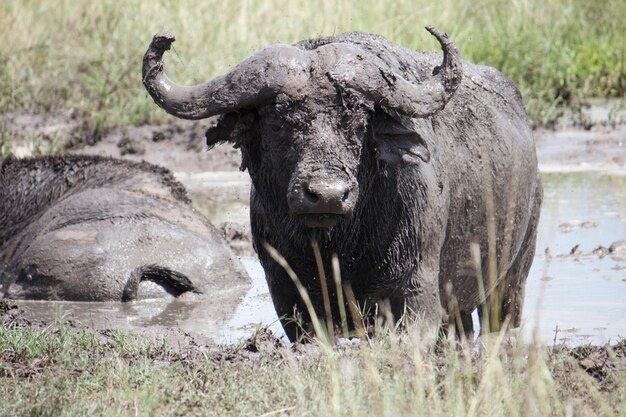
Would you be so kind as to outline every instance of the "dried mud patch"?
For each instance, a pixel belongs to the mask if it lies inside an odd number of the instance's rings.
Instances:
[[[114,128],[104,133],[100,141],[73,152],[78,153],[102,155],[139,161],[143,160],[158,165],[164,166],[174,172],[199,173],[210,171],[238,171],[240,160],[239,151],[227,145],[217,146],[209,152],[205,145],[205,131],[214,122],[210,121],[188,121],[180,120],[169,124],[161,125],[128,126]]]
[[[96,129],[88,119],[77,117],[76,112],[68,111],[62,112],[34,113],[23,111],[17,111],[0,114],[0,136],[3,141],[3,153],[23,157],[41,154],[69,152],[101,155],[138,161],[142,160],[166,167],[175,172],[237,171],[240,163],[239,151],[227,145],[217,147],[207,153],[205,143],[205,130],[215,123],[215,119],[199,121],[176,120],[171,123],[159,125],[124,126],[107,129]]]
[[[3,141],[3,154],[9,153],[17,157],[24,157],[33,155],[60,152],[87,144],[96,143],[99,139],[99,135],[86,119],[80,119],[74,111],[39,113],[34,113],[23,111],[16,111],[0,114],[0,137]]]

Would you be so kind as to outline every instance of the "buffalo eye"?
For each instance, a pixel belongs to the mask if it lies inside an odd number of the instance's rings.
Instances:
[[[263,125],[269,132],[276,133],[280,132],[283,128],[284,122],[281,118],[274,114],[269,113],[263,119]]]
[[[415,130],[415,125],[409,118],[400,122],[396,118],[392,117],[382,110],[379,110],[374,113],[372,126],[374,145],[377,154],[377,158],[391,164],[399,164],[400,162],[411,164],[430,161],[430,153],[427,147],[427,143],[419,132]],[[429,129],[419,129],[424,131],[429,133]],[[422,120],[419,124],[424,124]]]

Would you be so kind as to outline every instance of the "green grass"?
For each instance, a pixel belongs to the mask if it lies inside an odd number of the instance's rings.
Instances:
[[[125,416],[203,415],[236,416],[257,415],[340,416],[620,416],[626,414],[625,370],[611,371],[608,365],[595,377],[584,371],[582,359],[598,352],[598,348],[543,349],[490,338],[479,355],[449,342],[435,349],[426,346],[412,334],[390,334],[350,347],[332,349],[308,346],[304,355],[289,347],[272,347],[277,343],[260,332],[257,339],[239,347],[206,349],[195,347],[175,350],[160,342],[147,342],[125,333],[111,333],[106,337],[57,324],[43,329],[0,327],[0,415],[23,416],[31,415],[52,416],[88,415]],[[604,356],[614,359],[618,352],[623,361],[626,350],[626,342],[622,341]]]
[[[97,129],[116,125],[166,121],[168,117],[157,108],[145,92],[140,79],[141,58],[154,32],[172,30],[178,36],[174,52],[167,55],[167,69],[174,79],[184,83],[200,82],[224,72],[253,52],[273,43],[290,43],[309,37],[358,30],[378,33],[401,45],[419,50],[438,50],[436,43],[422,28],[430,23],[451,34],[466,59],[500,69],[518,84],[525,98],[531,118],[537,123],[547,123],[559,114],[561,105],[574,103],[582,97],[624,97],[626,75],[626,5],[623,0],[588,1],[584,0],[521,0],[517,1],[483,0],[402,1],[389,2],[354,0],[312,2],[303,0],[243,0],[232,2],[209,0],[139,0],[124,2],[4,0],[0,4],[0,112],[21,109],[43,111],[73,108]]]

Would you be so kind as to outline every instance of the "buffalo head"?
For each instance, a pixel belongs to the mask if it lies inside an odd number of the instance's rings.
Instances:
[[[458,50],[446,35],[431,27],[426,29],[437,38],[443,48],[443,62],[425,79],[418,81],[410,73],[400,73],[381,51],[347,42],[304,41],[294,46],[276,45],[267,48],[247,59],[226,74],[199,85],[188,87],[173,83],[163,71],[162,55],[175,39],[171,33],[156,34],[143,60],[143,83],[156,103],[174,116],[192,120],[221,114],[218,124],[207,132],[207,145],[212,146],[221,142],[231,142],[242,150],[242,168],[248,169],[256,189],[262,191],[271,207],[265,207],[266,211],[285,214],[296,224],[309,228],[327,229],[352,216],[362,193],[367,190],[367,176],[380,164],[429,162],[430,155],[423,137],[433,128],[424,119],[442,109],[455,92],[462,79],[461,60]]]

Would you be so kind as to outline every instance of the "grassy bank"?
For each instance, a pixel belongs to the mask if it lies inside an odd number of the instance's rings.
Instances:
[[[437,50],[437,45],[422,28],[431,23],[450,33],[466,59],[496,67],[513,79],[522,90],[532,119],[537,123],[546,123],[558,115],[560,105],[575,103],[579,97],[623,97],[626,77],[626,6],[622,0],[587,1],[583,0],[526,0],[511,2],[492,0],[469,2],[461,0],[384,2],[352,0],[314,2],[283,0],[241,0],[234,2],[208,0],[101,2],[82,1],[3,0],[0,4],[0,112],[21,109],[36,111],[74,109],[77,115],[90,121],[95,129],[116,125],[163,121],[167,118],[144,92],[140,78],[141,58],[153,34],[158,31],[171,30],[177,34],[176,51],[167,56],[167,69],[175,79],[185,83],[200,82],[225,71],[250,54],[272,43],[291,43],[307,37],[357,30],[379,33],[398,44],[419,50]]]
[[[256,338],[237,347],[205,348],[194,346],[174,350],[163,343],[142,341],[123,333],[93,333],[55,324],[41,329],[11,327],[0,324],[0,415],[25,416],[103,415],[110,416],[210,415],[229,416],[264,415],[327,416],[621,416],[626,414],[624,362],[626,358],[626,340],[609,349],[588,347],[543,349],[533,346],[521,347],[495,338],[479,353],[449,345],[435,350],[427,348],[410,335],[384,337],[358,345],[331,350],[313,346],[288,347],[261,331]]]

